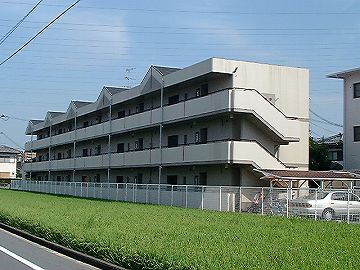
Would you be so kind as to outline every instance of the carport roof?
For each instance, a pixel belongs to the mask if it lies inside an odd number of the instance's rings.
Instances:
[[[343,179],[352,180],[359,179],[360,175],[358,172],[338,171],[314,171],[308,170],[310,171],[296,170],[259,170],[257,169],[255,170],[265,175],[261,178],[266,179],[282,179],[305,180],[330,180],[328,181],[335,180],[345,180]]]

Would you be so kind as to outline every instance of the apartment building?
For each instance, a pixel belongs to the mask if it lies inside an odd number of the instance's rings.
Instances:
[[[227,185],[244,186],[264,185],[260,174],[253,169],[308,169],[309,99],[309,75],[306,69],[223,59],[212,58],[182,69],[156,66],[151,66],[139,86],[128,89],[104,86],[96,102],[72,101],[65,112],[48,112],[44,120],[33,120],[29,122],[26,132],[32,138],[25,146],[26,151],[36,152],[36,158],[24,166],[24,175],[36,180],[131,183],[145,184],[152,183],[199,185]]]
[[[344,169],[349,170],[353,170],[360,169],[360,68],[358,68],[328,75],[327,78],[343,79],[343,106],[344,110],[343,117],[343,157]]]

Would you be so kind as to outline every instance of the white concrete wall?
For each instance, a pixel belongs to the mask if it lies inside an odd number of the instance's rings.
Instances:
[[[360,72],[346,76],[344,83],[344,169],[360,169],[360,142],[354,142],[354,135],[353,126],[360,126],[360,98],[353,98],[353,83],[360,83]]]
[[[2,156],[0,156],[0,174],[4,174],[5,175],[9,174],[9,177],[12,178],[16,178],[16,158],[11,156],[8,162],[6,162],[1,159],[5,158],[8,159],[8,157]]]

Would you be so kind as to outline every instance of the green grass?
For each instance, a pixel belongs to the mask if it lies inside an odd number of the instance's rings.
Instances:
[[[340,223],[271,217],[247,214],[215,212],[181,208],[92,200],[7,190],[0,190],[0,221],[66,246],[131,269],[240,269],[244,268],[251,269],[358,269],[360,264],[360,226]]]

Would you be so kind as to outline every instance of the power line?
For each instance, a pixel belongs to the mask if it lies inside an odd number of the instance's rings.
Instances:
[[[262,12],[246,11],[242,12],[238,11],[233,11],[227,10],[229,11],[207,10],[195,10],[191,9],[187,10],[183,9],[184,10],[166,9],[159,9],[137,8],[118,8],[114,7],[92,6],[79,6],[79,8],[84,9],[112,10],[115,11],[125,11],[148,12],[159,12],[172,13],[209,14],[226,14],[249,15],[356,15],[360,14],[360,12],[338,12],[340,11],[332,12],[290,12],[266,11]],[[8,4],[27,5],[31,5],[26,2],[1,1],[1,3]],[[44,6],[55,7],[65,7],[65,5],[57,4],[44,4]]]
[[[0,45],[3,44],[3,43],[22,23],[37,7],[43,0],[40,0],[25,16],[10,29],[0,40]]]
[[[42,29],[33,37],[27,42],[12,54],[10,56],[0,63],[0,66],[7,62],[9,60],[13,57],[24,48],[32,41],[44,31],[51,25],[61,17],[78,3],[81,1],[79,0],[78,0],[70,6],[49,23]]]
[[[331,130],[323,127],[310,121],[310,124],[315,126],[321,129],[331,133],[338,133],[338,131]]]
[[[338,127],[341,127],[342,129],[343,125],[333,122],[329,120],[328,120],[320,115],[316,113],[312,110],[310,108],[310,112],[316,116],[330,125]]]
[[[0,135],[2,135],[10,141],[19,148],[19,149],[24,150],[24,148],[18,144],[7,135],[6,134],[6,133],[0,131]]]

